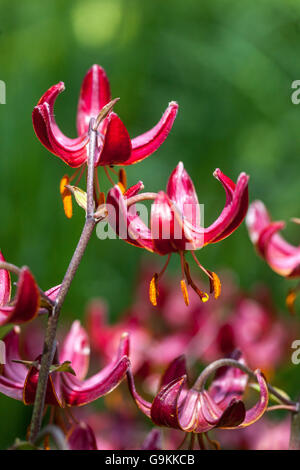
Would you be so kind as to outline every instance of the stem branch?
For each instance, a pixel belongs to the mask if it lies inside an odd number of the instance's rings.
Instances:
[[[94,119],[91,118],[89,132],[88,163],[87,186],[87,208],[85,224],[82,231],[80,238],[62,282],[61,287],[58,294],[49,317],[45,336],[43,353],[41,360],[39,375],[34,404],[32,418],[30,428],[29,441],[34,442],[40,430],[42,422],[50,366],[51,366],[56,348],[56,334],[58,321],[61,309],[89,241],[96,223],[94,216],[94,199],[93,195],[94,179],[94,166],[97,137],[97,132],[94,128]]]

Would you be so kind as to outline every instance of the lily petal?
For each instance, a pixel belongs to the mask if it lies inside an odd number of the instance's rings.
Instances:
[[[146,437],[146,438],[142,446],[142,450],[162,450],[162,434],[160,429],[157,429],[153,428]]]
[[[194,245],[193,242],[192,237],[184,222],[182,214],[179,211],[169,198],[167,194],[161,191],[158,194],[151,207],[151,235],[153,240],[153,244],[156,252],[163,255],[180,250],[185,250]]]
[[[118,236],[129,243],[139,247],[144,248],[150,251],[153,251],[153,243],[150,230],[138,215],[133,205],[128,209],[126,203],[126,199],[122,193],[118,185],[116,185],[108,193],[107,198],[108,220],[111,226]]]
[[[54,116],[54,103],[59,93],[61,93],[64,89],[64,82],[59,82],[58,84],[53,86],[43,95],[38,104],[34,109],[32,114],[33,126],[36,134],[40,141],[48,150],[61,159],[70,166],[75,168],[81,166],[86,160],[87,156],[86,145],[88,140],[86,134],[74,139],[69,138],[63,134],[57,125]]]
[[[184,355],[181,355],[173,360],[169,365],[163,375],[160,384],[160,388],[166,385],[175,380],[187,375],[186,364],[186,359]]]
[[[170,102],[167,108],[159,122],[152,129],[141,135],[131,140],[132,146],[132,150],[130,158],[123,165],[128,165],[139,162],[147,157],[157,150],[167,137],[172,127],[177,114],[178,108],[178,104],[175,102]]]
[[[81,326],[79,321],[74,321],[71,327],[70,331],[64,340],[62,345],[62,349],[59,356],[60,364],[66,361],[70,361],[72,367],[76,373],[76,377],[80,380],[84,379],[88,371],[89,366],[90,350],[89,339],[85,329]]]
[[[120,165],[126,164],[130,156],[132,148],[131,145],[131,141],[127,130],[123,123],[116,113],[111,112],[105,120],[105,127],[103,128],[104,136],[104,144],[97,160],[95,166],[101,165],[102,166],[115,164]]]
[[[154,423],[159,426],[165,426],[175,428],[181,428],[178,418],[178,404],[180,395],[186,381],[186,376],[174,380],[163,387],[161,389],[154,399],[152,404],[151,411],[151,418]]]
[[[265,412],[267,408],[268,404],[268,389],[266,381],[262,373],[258,370],[254,373],[256,373],[257,380],[260,388],[260,397],[258,402],[251,409],[246,411],[246,415],[244,421],[237,427],[240,428],[246,427],[254,423],[259,419],[260,419]]]
[[[3,366],[2,374],[0,374],[0,392],[9,397],[22,401],[23,389],[27,373],[27,368],[22,364],[14,362],[12,361],[21,359],[19,351],[19,343],[20,327],[14,327],[3,339],[5,346],[6,358],[6,362]]]
[[[245,173],[241,173],[238,178],[236,185],[225,175],[218,169],[214,171],[214,175],[223,185],[226,195],[226,203],[220,215],[215,222],[205,229],[204,234],[204,244],[215,243],[222,240],[230,235],[242,222],[246,215],[248,207],[248,182],[249,178]]]
[[[79,422],[79,423],[73,426],[68,433],[67,438],[68,443],[71,450],[97,450],[97,445],[95,435],[91,427],[87,424],[83,422]]]
[[[54,406],[64,407],[64,400],[62,395],[61,378],[61,372],[54,372],[49,375],[48,380],[46,391],[45,405],[46,404]],[[37,367],[32,366],[29,370],[27,375],[25,381],[23,392],[23,401],[25,405],[29,405],[34,403],[36,392],[39,375],[39,371]],[[40,355],[36,360],[39,363],[41,359]]]
[[[112,391],[123,379],[129,367],[130,363],[128,356],[123,354],[128,352],[129,347],[128,336],[126,335],[122,335],[120,343],[118,353],[115,359],[110,362],[103,370],[84,381],[81,381],[69,373],[62,373],[63,381],[63,393],[67,406],[82,406],[103,396]]]
[[[264,205],[261,201],[256,201],[251,204],[247,215],[246,222],[250,238],[256,247],[259,253],[276,273],[286,277],[292,278],[300,276],[300,246],[294,246],[288,243],[278,232],[280,230],[285,226],[284,222],[272,222]]]
[[[134,380],[131,369],[130,367],[127,372],[127,378],[129,390],[131,394],[131,395],[139,409],[147,416],[151,419],[151,403],[146,400],[143,399],[136,390]]]
[[[0,326],[8,323],[21,324],[32,320],[38,313],[40,297],[39,291],[35,281],[31,273],[28,268],[24,267],[21,271],[19,276],[18,283],[17,292],[14,300],[13,305],[9,305],[0,307]]]
[[[93,117],[96,118],[101,110],[111,99],[110,85],[104,69],[95,63],[87,72],[83,80],[80,93],[77,116],[77,127],[78,135],[80,136],[88,132],[90,119]]]
[[[8,271],[4,269],[0,269],[0,306],[2,306],[9,302],[11,293],[11,284],[10,275],[9,271]],[[0,262],[5,262],[5,258],[0,250]]]
[[[248,382],[248,375],[239,369],[232,367],[223,367],[218,369],[209,389],[209,394],[217,405],[223,410],[227,408],[233,399],[238,400],[242,397],[246,389]],[[230,357],[238,361],[242,364],[246,363],[240,351],[235,351]]]
[[[200,208],[197,195],[195,190],[194,185],[190,177],[186,171],[182,162],[180,162],[177,166],[173,171],[168,181],[167,188],[167,194],[169,197],[175,204],[185,219],[186,220],[193,225],[198,226],[200,225]]]

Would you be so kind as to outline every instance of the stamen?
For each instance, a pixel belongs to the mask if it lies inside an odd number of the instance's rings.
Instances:
[[[183,278],[180,282],[181,286],[181,288],[183,295],[186,306],[189,306],[189,299],[186,283],[184,279]]]
[[[98,168],[95,168],[94,171],[94,190],[96,194],[95,200],[98,200],[99,196],[101,192],[99,181],[98,174]]]
[[[78,176],[78,177],[74,183],[74,184],[76,187],[79,183],[86,170],[87,167],[85,163],[81,168],[81,170]],[[71,179],[70,180],[71,182]]]
[[[210,293],[214,293],[214,296],[216,300],[221,294],[221,283],[219,278],[215,272],[209,271],[211,275],[209,279],[210,283]]]
[[[121,183],[125,189],[126,192],[127,186],[127,177],[126,172],[122,167],[119,171],[119,183]]]
[[[190,305],[189,304],[189,298],[186,284],[184,278],[186,273],[185,272],[185,264],[186,262],[184,257],[184,253],[181,251],[179,252],[180,256],[181,266],[182,274],[183,278],[180,283],[181,284],[181,288],[186,306]]]
[[[106,175],[108,179],[112,185],[113,186],[115,186],[115,183],[111,177],[106,166],[103,167]]]
[[[123,184],[122,184],[119,180],[118,185],[121,190],[122,194],[124,194],[126,190],[126,189]]]
[[[60,192],[62,199],[65,214],[67,218],[71,218],[73,213],[72,208],[72,196],[70,190],[66,187],[69,183],[69,177],[68,175],[64,175],[60,182]]]
[[[208,442],[211,446],[213,449],[214,450],[221,450],[221,447],[219,442],[215,440],[209,438],[208,433],[204,433],[205,436]]]
[[[162,269],[159,273],[158,275],[158,279],[160,279],[163,275],[167,268],[171,257],[171,255],[170,253],[167,257],[167,259]]]
[[[209,271],[200,263],[195,254],[192,250],[191,252],[192,256],[194,259],[196,263],[205,274],[210,278],[212,278],[211,272]]]
[[[153,306],[157,306],[157,299],[159,295],[158,286],[158,275],[159,274],[155,273],[150,282],[149,289],[149,297],[150,301]]]
[[[98,201],[97,207],[102,205],[105,204],[105,194],[104,192],[100,192],[99,196]]]
[[[300,285],[297,287],[289,290],[289,291],[286,297],[286,304],[287,308],[292,315],[295,315],[295,303],[298,293],[300,289]]]
[[[81,167],[77,168],[75,172],[73,174],[69,179],[69,182],[72,182],[77,176],[81,170]]]
[[[203,435],[204,434],[200,433],[198,434],[197,435],[198,441],[200,450],[206,450],[206,447],[204,442]]]
[[[194,282],[191,277],[189,264],[188,264],[186,260],[185,259],[184,269],[185,273],[188,283],[197,294],[200,298],[202,302],[205,302],[209,300],[209,298],[208,294],[202,291],[198,288]]]

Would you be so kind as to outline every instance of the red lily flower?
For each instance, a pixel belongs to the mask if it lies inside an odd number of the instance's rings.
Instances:
[[[208,391],[198,387],[196,382],[192,389],[186,386],[187,378],[185,360],[183,355],[173,361],[168,368],[162,378],[160,388],[152,403],[145,400],[138,394],[135,388],[133,377],[129,368],[128,377],[130,391],[139,409],[157,425],[179,429],[185,432],[200,433],[205,433],[216,427],[232,429],[245,427],[257,421],[265,412],[268,402],[268,391],[266,382],[260,371],[255,371],[260,390],[260,398],[258,403],[247,412],[241,399],[246,387],[248,379],[245,373],[235,368],[225,367],[219,369]],[[236,353],[235,358],[243,362],[240,353]]]
[[[285,222],[272,222],[265,206],[261,201],[255,201],[250,205],[246,220],[250,238],[252,242],[255,246],[258,252],[274,271],[282,276],[289,278],[300,277],[300,246],[294,246],[288,243],[278,232],[285,227]]]
[[[248,206],[248,177],[245,173],[241,173],[236,184],[219,170],[215,170],[214,175],[224,187],[226,195],[226,203],[219,217],[208,228],[203,228],[200,224],[201,213],[196,192],[192,181],[181,162],[180,162],[172,173],[168,181],[166,193],[162,191],[156,195],[152,193],[136,194],[143,187],[141,182],[123,194],[119,186],[115,186],[108,192],[107,205],[109,222],[118,235],[129,243],[160,255],[168,255],[167,262],[161,273],[154,276],[150,284],[150,300],[156,306],[158,292],[157,283],[166,268],[172,253],[176,252],[181,255],[182,277],[181,286],[186,304],[188,304],[188,295],[184,278],[204,302],[208,299],[208,295],[200,290],[195,284],[191,278],[189,266],[184,257],[184,251],[190,251],[197,264],[210,277],[211,290],[217,298],[220,294],[221,285],[216,274],[205,269],[199,262],[193,252],[209,244],[223,240],[236,230],[243,220],[246,214]],[[135,209],[135,203],[149,198],[154,199],[151,210],[151,219],[150,228],[146,226]]]
[[[49,89],[41,98],[33,111],[33,124],[36,135],[44,146],[52,153],[60,158],[71,167],[76,168],[86,163],[87,157],[86,145],[88,141],[88,131],[90,119],[97,117],[104,106],[110,102],[111,98],[109,81],[103,68],[98,65],[93,65],[88,71],[83,81],[80,94],[77,116],[77,129],[78,137],[73,139],[64,135],[56,124],[54,116],[54,104],[58,94],[64,91],[64,83],[60,82]],[[166,138],[171,129],[177,113],[178,106],[176,102],[171,102],[160,120],[154,128],[131,140],[126,128],[116,113],[110,112],[100,124],[98,134],[98,145],[95,166],[114,165],[129,165],[141,161],[156,151]]]
[[[122,380],[129,366],[128,349],[128,335],[124,334],[121,338],[117,355],[103,370],[84,381],[88,368],[90,350],[87,334],[78,321],[75,321],[63,343],[59,356],[60,365],[70,361],[76,377],[69,372],[61,371],[55,367],[49,376],[46,395],[46,404],[62,407],[69,406],[81,406],[91,402],[112,391]],[[20,327],[16,327],[5,336],[4,341],[6,348],[6,362],[0,376],[0,392],[8,396],[22,401],[28,405],[34,402],[39,372],[39,358],[32,363],[29,370],[22,362],[19,353],[19,339]]]

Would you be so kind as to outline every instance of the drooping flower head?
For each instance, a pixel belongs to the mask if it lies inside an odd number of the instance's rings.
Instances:
[[[166,268],[172,253],[180,253],[182,272],[181,288],[187,305],[188,303],[188,294],[185,281],[196,291],[202,301],[208,300],[208,295],[197,287],[191,277],[189,265],[183,254],[189,250],[198,265],[209,277],[212,291],[217,298],[220,294],[220,283],[216,274],[205,269],[199,262],[193,252],[209,244],[218,242],[224,239],[237,229],[245,217],[248,207],[248,177],[245,173],[241,173],[236,184],[218,169],[214,173],[215,178],[219,180],[225,189],[226,197],[226,203],[219,217],[209,226],[204,228],[201,222],[202,216],[198,199],[193,183],[181,161],[172,173],[168,181],[166,192],[137,194],[143,187],[141,181],[123,194],[118,184],[108,192],[107,203],[108,216],[110,224],[120,237],[129,243],[160,255],[168,255],[167,261],[161,273],[155,275],[150,284],[150,300],[156,306],[158,292],[157,283]],[[135,204],[146,199],[154,199],[151,209],[151,215],[150,228],[146,225],[138,213]]]
[[[96,119],[102,113],[104,117],[101,121],[98,128],[98,138],[96,151],[95,166],[128,165],[136,163],[144,159],[157,150],[167,137],[171,129],[177,113],[178,107],[177,103],[171,101],[158,123],[150,130],[135,138],[131,139],[125,126],[117,114],[111,111],[111,107],[114,103],[111,99],[110,85],[104,69],[98,65],[93,65],[88,71],[84,78],[81,88],[77,114],[77,138],[68,137],[59,129],[54,116],[54,105],[57,97],[65,88],[64,83],[60,82],[47,90],[33,110],[32,116],[35,133],[43,145],[52,153],[60,158],[68,165],[73,168],[82,167],[87,161],[87,148],[89,124],[92,117]],[[65,174],[61,184],[61,193],[63,197],[66,215],[70,217],[72,213],[71,206],[65,198],[70,197],[70,193],[65,188],[74,177],[78,176],[77,182],[82,177],[82,170],[70,179]],[[107,114],[105,110],[108,105]]]
[[[203,389],[205,382],[201,381],[204,371],[192,387],[188,387],[185,360],[182,356],[173,361],[167,369],[162,378],[159,390],[152,403],[142,398],[136,390],[132,373],[128,369],[128,377],[130,392],[139,409],[154,422],[157,426],[161,426],[179,429],[187,433],[202,434],[216,428],[230,429],[243,428],[255,423],[264,413],[268,404],[268,391],[266,382],[260,371],[255,372],[260,390],[260,399],[253,407],[246,411],[242,397],[247,387],[248,377],[243,371],[232,367],[223,367],[217,370],[215,377],[208,390]],[[240,352],[235,352],[234,359],[243,364],[244,362]]]

